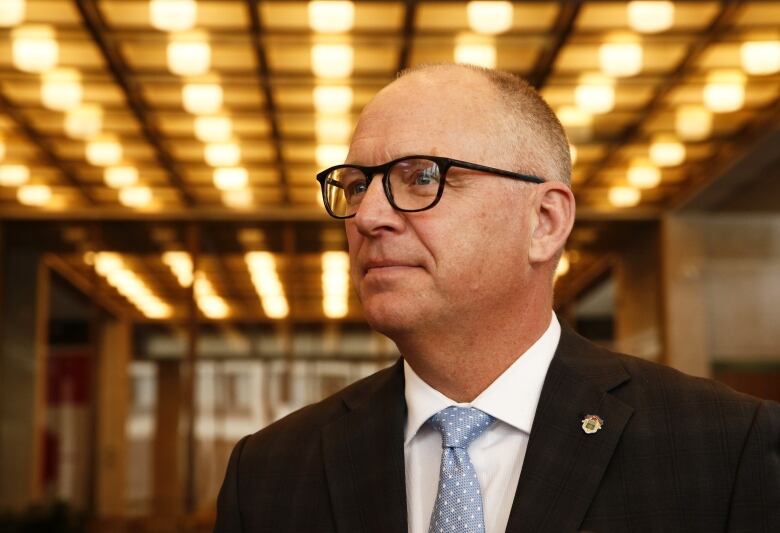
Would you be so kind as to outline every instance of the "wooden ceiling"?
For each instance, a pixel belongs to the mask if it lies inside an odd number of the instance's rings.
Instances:
[[[153,201],[142,209],[121,205],[118,190],[105,184],[103,168],[87,162],[84,140],[66,135],[63,113],[42,105],[41,74],[21,71],[12,60],[12,27],[0,27],[0,134],[6,151],[0,165],[23,164],[30,168],[30,183],[49,185],[54,197],[39,208],[20,204],[17,187],[0,186],[0,219],[97,220],[140,220],[150,233],[160,220],[232,221],[237,235],[242,222],[278,224],[264,229],[267,236],[289,224],[300,240],[313,239],[320,247],[267,244],[267,248],[281,255],[282,279],[302,280],[290,298],[292,311],[300,320],[322,320],[319,257],[325,232],[333,228],[321,205],[316,181],[318,139],[313,91],[317,85],[347,84],[353,91],[353,102],[346,115],[353,126],[363,105],[403,67],[452,60],[455,44],[469,28],[466,1],[355,1],[354,27],[346,34],[321,35],[310,28],[306,1],[199,1],[196,26],[207,33],[211,49],[210,77],[222,87],[224,98],[220,114],[232,119],[233,140],[241,147],[240,165],[247,170],[250,202],[242,208],[228,206],[213,180],[214,168],[204,161],[204,144],[194,135],[195,116],[183,109],[182,86],[188,80],[169,71],[165,58],[169,35],[150,25],[148,0],[27,0],[24,24],[52,24],[60,50],[58,65],[80,71],[85,101],[103,108],[103,131],[116,136],[123,148],[123,162],[139,169],[140,183],[151,188]],[[709,183],[780,122],[780,73],[747,76],[744,105],[734,112],[714,113],[712,132],[701,140],[685,142],[686,156],[683,164],[662,168],[660,185],[642,190],[638,205],[618,208],[608,201],[609,188],[627,184],[627,170],[632,159],[646,157],[654,135],[675,131],[675,114],[680,105],[700,104],[708,75],[717,69],[740,69],[740,45],[748,40],[780,37],[780,4],[772,1],[677,1],[672,27],[663,32],[640,34],[644,62],[639,74],[615,79],[614,110],[594,115],[588,132],[569,130],[578,153],[573,176],[580,222],[572,241],[585,272],[599,262],[600,244],[614,234],[612,221],[653,220]],[[554,2],[515,2],[510,29],[489,39],[495,46],[497,67],[527,78],[556,110],[576,104],[575,91],[584,73],[599,71],[599,46],[616,33],[629,31],[625,1],[562,1]],[[217,245],[204,249],[198,267],[209,271],[217,290],[233,303],[237,314],[251,320],[263,318],[242,258],[244,249],[225,250]],[[127,250],[129,261],[171,304],[177,317],[186,312],[186,296],[158,257],[163,250],[187,246],[186,238],[140,253]],[[312,71],[311,47],[319,43],[348,43],[354,51],[354,70],[342,80],[321,80]],[[122,243],[94,240],[60,256],[60,266],[88,280],[90,269],[82,257],[86,250],[123,248]],[[359,318],[356,302],[350,302],[350,317]]]

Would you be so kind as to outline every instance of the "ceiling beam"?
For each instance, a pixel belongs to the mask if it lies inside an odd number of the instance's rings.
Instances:
[[[35,145],[43,156],[43,161],[48,164],[57,168],[64,178],[67,183],[77,189],[89,205],[95,205],[96,201],[82,181],[79,178],[73,167],[59,157],[53,147],[46,138],[39,134],[37,130],[33,127],[20,110],[11,103],[4,94],[0,93],[0,112],[8,116],[18,129],[31,143]]]
[[[399,55],[398,67],[395,72],[400,72],[409,67],[409,63],[414,35],[415,24],[416,20],[418,4],[418,0],[407,0],[405,3],[405,8],[403,25],[401,33],[402,40]]]
[[[119,48],[114,41],[108,38],[107,26],[100,12],[95,0],[76,0],[76,5],[83,20],[86,29],[99,49],[114,80],[120,87],[125,97],[128,106],[141,127],[142,134],[145,139],[152,147],[159,165],[167,172],[170,182],[178,191],[184,205],[189,206],[195,205],[195,200],[189,192],[181,175],[176,167],[173,159],[163,147],[162,136],[151,119],[151,113],[138,87],[131,80],[128,67]]]
[[[559,1],[559,13],[556,21],[549,33],[554,36],[540,55],[533,72],[529,76],[527,81],[538,90],[542,89],[546,83],[551,73],[555,63],[563,47],[568,41],[573,30],[574,24],[581,8],[582,4],[581,0],[573,1]]]
[[[664,79],[656,88],[653,95],[645,106],[645,112],[638,114],[638,118],[630,123],[623,131],[616,142],[610,144],[600,162],[592,166],[582,183],[584,187],[592,184],[600,173],[611,164],[620,150],[638,137],[641,132],[641,127],[662,110],[665,97],[682,82],[705,51],[712,43],[717,42],[730,27],[741,6],[741,0],[724,0],[717,15],[713,19],[706,29],[700,32],[700,38],[691,45],[687,53],[672,73]]]
[[[245,0],[250,22],[250,34],[254,53],[257,64],[257,75],[259,79],[261,94],[265,101],[267,110],[271,136],[282,195],[283,203],[290,203],[290,196],[287,172],[283,154],[281,134],[277,110],[270,80],[270,69],[263,45],[263,28],[257,0]]]

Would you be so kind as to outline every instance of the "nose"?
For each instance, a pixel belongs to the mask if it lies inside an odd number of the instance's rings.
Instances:
[[[377,236],[384,232],[399,232],[404,226],[404,216],[392,207],[384,191],[381,173],[374,176],[359,206],[354,218],[352,219],[359,232],[365,236]]]

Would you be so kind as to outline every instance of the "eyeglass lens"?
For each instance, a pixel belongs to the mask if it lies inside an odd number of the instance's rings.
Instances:
[[[390,190],[391,202],[396,208],[404,210],[417,210],[424,209],[435,203],[441,182],[441,170],[436,162],[425,159],[412,158],[398,161],[389,169],[388,184]],[[342,167],[331,172],[325,181],[325,195],[331,211],[337,216],[349,216],[355,213],[367,191],[368,180],[361,169],[353,167]]]

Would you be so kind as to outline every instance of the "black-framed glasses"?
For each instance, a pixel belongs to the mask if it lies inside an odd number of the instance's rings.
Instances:
[[[415,212],[429,209],[436,205],[442,197],[447,171],[453,167],[477,171],[526,182],[540,184],[546,180],[536,176],[527,175],[449,158],[423,155],[410,155],[375,166],[368,166],[345,164],[331,167],[317,174],[316,180],[321,184],[323,200],[328,213],[335,218],[344,219],[354,217],[374,176],[381,173],[384,192],[393,209],[406,212]]]

